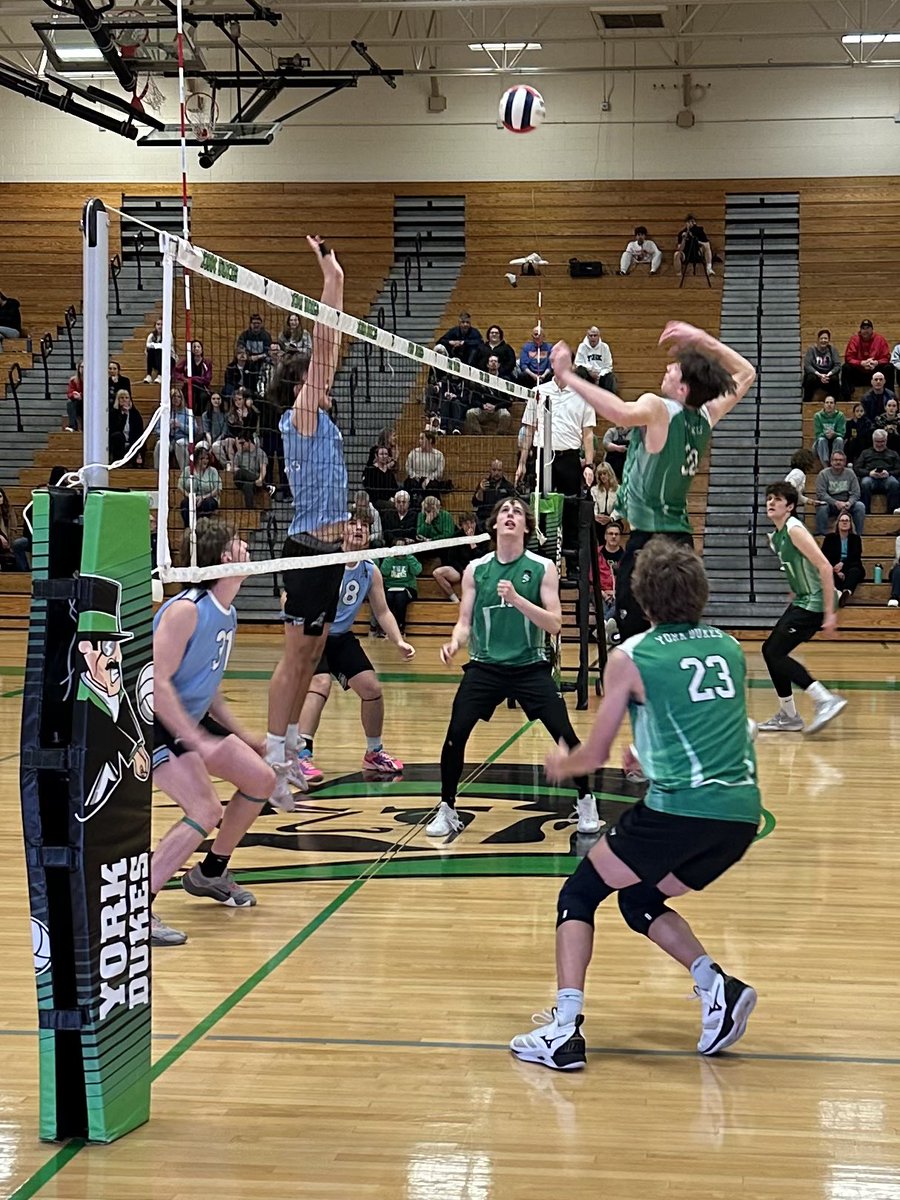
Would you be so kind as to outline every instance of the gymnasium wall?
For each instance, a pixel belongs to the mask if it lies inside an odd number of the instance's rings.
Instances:
[[[541,132],[520,138],[497,130],[493,121],[504,79],[454,76],[438,81],[448,103],[444,114],[427,113],[428,78],[401,78],[394,92],[377,80],[364,80],[357,89],[325,101],[283,130],[271,147],[231,149],[210,172],[199,170],[196,151],[190,153],[192,178],[209,181],[349,181],[432,180],[441,174],[448,180],[729,178],[876,175],[895,172],[900,161],[900,126],[893,121],[900,104],[897,69],[693,70],[693,83],[705,92],[693,105],[698,123],[688,131],[675,126],[675,115],[682,106],[681,70],[550,75],[536,79],[548,102],[549,118]],[[0,156],[0,182],[158,180],[177,177],[178,149],[141,149],[122,138],[4,91],[2,97],[3,152]],[[600,112],[604,91],[609,95],[610,112]],[[165,119],[175,119],[171,102]]]

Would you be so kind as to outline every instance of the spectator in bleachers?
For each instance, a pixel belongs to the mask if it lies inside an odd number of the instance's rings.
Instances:
[[[476,515],[479,529],[483,528],[485,522],[496,504],[500,501],[517,494],[514,484],[504,476],[502,459],[496,458],[491,461],[488,475],[481,480],[472,497],[472,506]]]
[[[392,507],[385,510],[383,521],[383,528],[386,544],[392,545],[402,540],[406,541],[413,540],[416,534],[417,514],[411,507],[409,493],[402,489],[395,494]]]
[[[158,318],[146,339],[145,345],[146,353],[146,372],[143,383],[154,383],[161,374],[162,366],[162,344],[163,340],[162,325],[162,320]]]
[[[831,342],[831,331],[826,328],[818,330],[816,343],[806,351],[803,362],[803,373],[802,384],[804,401],[811,401],[820,391],[837,398],[845,397],[841,385],[841,375],[842,365],[840,357]]]
[[[408,604],[417,597],[417,577],[421,574],[422,568],[421,562],[413,553],[401,553],[394,556],[382,558],[380,567],[383,578],[387,605],[396,620],[401,633],[405,632]],[[399,549],[409,545],[412,539],[400,536],[394,543]]]
[[[425,409],[432,421],[430,429],[444,433],[460,434],[463,430],[466,408],[466,386],[464,381],[437,368],[431,368],[426,388]],[[441,342],[434,347],[435,354],[443,357],[447,357],[447,349]]]
[[[193,473],[187,463],[183,467],[178,486],[183,495],[180,507],[185,528],[189,523],[189,498],[192,492],[195,497],[195,511],[196,517],[208,515],[218,509],[221,490],[221,478],[218,471],[211,465],[209,452],[205,446],[199,448],[195,455]]]
[[[853,404],[852,417],[847,422],[846,426],[844,450],[851,465],[855,462],[859,454],[871,444],[871,432],[874,424],[869,420],[862,403]]]
[[[888,384],[892,386],[894,378],[893,368],[890,363],[890,351],[886,339],[879,333],[875,332],[871,320],[865,318],[860,324],[859,331],[850,338],[845,351],[842,375],[842,384],[848,396],[856,386],[873,386],[873,375],[879,371],[883,373]]]
[[[170,392],[170,400],[171,410],[169,431],[170,453],[170,466],[175,462],[179,468],[183,469],[187,461],[189,439],[190,413],[186,406],[184,396],[180,388],[173,387]],[[158,469],[161,443],[158,439],[154,448],[154,468]]]
[[[585,472],[592,469],[593,481],[589,486],[594,508],[594,521],[601,527],[600,531],[613,520],[613,515],[615,511],[618,491],[618,480],[610,462],[602,461],[594,468],[585,468]]]
[[[485,553],[485,543],[471,542],[468,544],[449,548],[442,556],[442,565],[434,569],[433,576],[445,597],[455,604],[460,602],[455,589],[460,583],[467,566]],[[459,527],[456,531],[458,536],[474,536],[477,532],[477,523],[474,515],[466,514],[461,518]]]
[[[900,452],[900,431],[898,417],[899,407],[896,397],[891,397],[885,401],[885,410],[876,420],[876,428],[884,429],[887,434],[887,444],[889,449]]]
[[[117,393],[114,405],[110,407],[108,425],[108,448],[111,461],[117,461],[125,456],[144,431],[144,421],[139,411],[134,407],[131,395],[124,388]],[[130,464],[139,468],[145,465],[143,447],[135,457],[130,460]]]
[[[613,370],[613,360],[610,347],[602,341],[599,328],[595,325],[588,329],[585,337],[576,350],[574,362],[575,367],[584,367],[588,373],[590,381],[607,390],[616,393],[618,386]]]
[[[77,366],[76,374],[70,377],[68,382],[66,407],[68,424],[65,428],[65,432],[75,432],[83,427],[83,401],[84,381],[83,376],[84,364],[81,360]]]
[[[697,223],[696,218],[691,214],[687,214],[684,226],[678,235],[674,257],[675,271],[680,274],[684,266],[703,262],[708,275],[714,275],[711,243],[705,229]]]
[[[816,512],[815,523],[817,536],[824,536],[830,523],[846,510],[850,513],[856,532],[862,534],[866,508],[862,502],[859,480],[853,470],[847,466],[846,456],[842,452],[836,451],[832,454],[830,466],[818,472],[816,483]]]
[[[262,448],[253,439],[247,431],[242,430],[236,439],[236,450],[231,465],[235,485],[243,496],[246,509],[256,508],[257,495],[269,490],[267,483],[268,457]]]
[[[246,367],[252,381],[250,385],[251,392],[255,393],[257,379],[271,344],[276,340],[264,327],[261,314],[255,313],[251,315],[249,327],[237,337],[236,349],[243,349],[246,355]]]
[[[476,383],[470,393],[470,404],[465,417],[465,430],[467,434],[503,434],[509,431],[511,420],[510,407],[512,398]],[[492,354],[487,361],[486,373],[496,379],[500,378],[499,358]]]
[[[844,451],[844,437],[846,430],[846,419],[843,413],[836,408],[834,396],[826,395],[823,404],[823,408],[814,415],[814,433],[813,448],[817,454],[823,467],[827,467],[830,463],[832,453],[836,450]]]
[[[663,255],[656,243],[649,238],[648,232],[645,226],[641,225],[634,228],[634,239],[628,243],[621,257],[619,269],[617,273],[621,276],[629,275],[635,265],[650,264],[650,276],[658,275],[663,259]]]
[[[443,509],[439,497],[432,495],[427,495],[424,499],[417,519],[416,532],[419,541],[425,541],[442,539],[454,537],[457,531],[456,526],[451,514],[447,510]],[[444,564],[444,555],[441,560]]]
[[[273,383],[282,359],[282,351],[280,345],[276,340],[269,345],[267,353],[261,362],[256,385],[256,396],[261,399],[265,398]]]
[[[0,570],[7,571],[17,570],[13,546],[15,539],[10,506],[8,498],[4,490],[0,487]]]
[[[434,433],[426,431],[419,435],[418,446],[408,453],[405,466],[406,476],[404,487],[415,498],[438,494],[449,489],[445,479],[446,464],[444,455],[436,449]]]
[[[618,478],[621,478],[627,452],[630,433],[630,428],[612,426],[603,434],[602,445],[607,460],[613,468]]]
[[[872,376],[870,390],[863,395],[861,402],[867,417],[874,426],[877,419],[885,410],[886,401],[894,397],[894,393],[886,385],[886,378],[883,372],[877,370]]]
[[[198,412],[208,401],[211,393],[212,363],[205,355],[202,341],[196,339],[191,342],[191,359],[188,365],[187,355],[177,363],[175,368],[174,381],[187,395],[187,380],[190,375],[191,383],[192,404]]]
[[[814,497],[806,496],[807,475],[818,467],[817,456],[811,451],[804,448],[794,453],[790,461],[790,468],[785,477],[786,482],[790,483],[798,492],[798,500],[797,511],[801,510],[807,505],[814,507],[816,502]]]
[[[462,311],[459,315],[458,324],[450,329],[438,339],[439,343],[445,346],[449,355],[474,367],[482,350],[483,340],[479,330],[472,325],[470,312]]]
[[[487,370],[490,356],[495,355],[498,360],[500,377],[506,380],[513,381],[515,377],[517,363],[514,349],[506,342],[503,329],[497,325],[490,325],[487,330],[484,343],[479,354],[476,365],[483,370]]]
[[[217,448],[227,435],[228,425],[226,412],[221,394],[213,391],[201,417],[201,435],[196,444],[205,444],[211,451],[213,457],[217,460],[219,456]]]
[[[888,578],[891,586],[891,590],[890,597],[887,603],[887,607],[896,607],[900,606],[900,536],[897,536],[895,544],[895,556],[893,565],[890,570]]]
[[[552,378],[552,369],[550,365],[550,353],[552,348],[549,342],[544,339],[542,326],[536,325],[532,332],[532,339],[524,344],[519,356],[518,372],[516,381],[526,387],[532,388]]]
[[[234,394],[226,416],[227,422],[227,435],[222,447],[228,464],[231,462],[237,450],[237,439],[241,433],[246,433],[256,441],[259,422],[259,413],[248,390],[240,387]]]
[[[399,460],[399,441],[396,431],[387,427],[383,427],[376,436],[376,441],[369,449],[366,466],[370,466],[374,463],[379,447],[387,447],[389,451],[388,469],[396,472]]]
[[[20,537],[14,539],[12,546],[17,571],[28,571],[32,568],[29,559],[33,544],[32,533],[24,518],[31,507],[30,503],[23,512],[23,533]],[[47,482],[47,487],[52,488],[58,485],[61,479],[69,473],[68,468],[56,464],[50,471]]]
[[[900,341],[894,347],[891,353],[890,360],[890,364],[894,372],[894,387],[898,386],[898,380],[900,380]]]
[[[22,326],[19,300],[6,296],[0,289],[0,350],[3,350],[3,338],[18,338],[22,336]]]
[[[828,561],[833,566],[835,588],[840,592],[839,606],[843,607],[849,600],[856,589],[865,577],[865,570],[862,559],[862,541],[860,535],[853,530],[851,516],[846,510],[838,516],[833,530],[826,535],[822,544],[822,551]]]
[[[237,348],[233,360],[225,367],[224,380],[222,394],[225,399],[230,399],[239,388],[250,389],[251,383],[251,376],[248,366],[247,353],[241,348]]]
[[[873,494],[882,493],[886,495],[888,513],[900,509],[900,455],[894,450],[888,448],[888,434],[884,428],[876,428],[872,434],[872,446],[861,452],[857,460],[856,469],[859,477],[862,497],[866,513],[871,512],[871,499]]]
[[[386,446],[376,447],[376,454],[374,463],[363,470],[363,485],[371,500],[377,509],[382,510],[390,506],[393,498],[399,489],[395,473],[390,464],[390,449]]]
[[[122,389],[127,390],[131,395],[132,389],[130,378],[122,374],[119,362],[110,359],[108,366],[108,400],[109,404],[114,404],[117,392]]]
[[[311,356],[313,347],[310,333],[302,326],[300,318],[296,313],[289,313],[278,339],[278,344],[282,352],[291,351]]]
[[[384,545],[383,525],[380,513],[373,503],[367,491],[361,490],[355,494],[352,506],[354,513],[360,513],[367,514],[370,531],[369,546],[375,547]]]

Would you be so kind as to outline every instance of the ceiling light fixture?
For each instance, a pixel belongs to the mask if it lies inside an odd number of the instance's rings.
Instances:
[[[471,51],[496,52],[516,52],[528,50],[535,51],[542,51],[542,44],[538,42],[514,42],[496,42],[470,43],[468,47]]]
[[[55,50],[56,56],[64,62],[75,61],[103,61],[103,55],[99,48],[94,45],[88,46],[56,45]]]
[[[873,34],[853,33],[843,35],[841,40],[844,45],[876,44],[881,43],[895,43],[900,42],[900,33]]]

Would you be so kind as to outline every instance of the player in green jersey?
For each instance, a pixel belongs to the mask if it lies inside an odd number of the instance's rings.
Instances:
[[[496,504],[486,525],[496,549],[466,566],[463,578],[459,616],[449,642],[442,647],[441,658],[446,666],[468,642],[470,658],[455,699],[441,757],[442,800],[434,819],[425,827],[428,836],[444,836],[461,831],[464,826],[455,808],[457,787],[463,771],[467,740],[479,720],[489,721],[499,704],[510,698],[519,703],[529,719],[540,719],[554,740],[576,748],[579,744],[562,697],[554,681],[546,647],[546,635],[558,634],[562,620],[557,569],[550,560],[534,554],[524,548],[536,525],[532,512],[521,499],[513,496]],[[578,833],[596,833],[602,827],[586,776],[576,777]]]
[[[766,511],[775,528],[769,536],[770,545],[779,558],[792,594],[792,601],[763,645],[762,653],[780,704],[779,710],[767,721],[759,725],[759,732],[816,732],[840,713],[847,703],[846,699],[832,693],[813,677],[800,662],[791,656],[791,651],[820,632],[826,637],[837,636],[836,598],[833,569],[811,534],[795,515],[800,496],[792,484],[780,480],[766,488]],[[815,705],[813,719],[806,728],[794,704],[792,684],[805,691]]]
[[[608,661],[602,705],[588,740],[574,752],[561,749],[547,757],[547,777],[556,781],[603,766],[625,715],[629,710],[637,756],[649,780],[648,791],[593,848],[559,892],[556,945],[558,996],[549,1022],[537,1030],[514,1037],[509,1047],[519,1058],[557,1069],[577,1069],[586,1065],[585,1044],[581,1031],[585,976],[592,954],[596,908],[616,891],[620,910],[629,927],[646,937],[690,971],[703,1008],[699,1052],[713,1055],[739,1040],[756,1001],[756,991],[714,964],[684,918],[667,906],[666,900],[707,886],[743,857],[756,835],[761,809],[745,696],[745,660],[739,644],[722,630],[700,623],[709,590],[703,564],[691,548],[659,538],[649,544],[634,567],[634,593],[654,624],[613,651]]]
[[[676,359],[667,366],[660,388],[661,395],[646,393],[630,403],[574,374],[569,346],[558,342],[550,357],[558,384],[576,391],[596,412],[617,426],[632,429],[616,505],[632,529],[616,577],[617,622],[623,640],[648,627],[648,622],[634,599],[630,580],[638,552],[655,535],[663,534],[673,541],[694,545],[686,499],[715,425],[742,399],[756,378],[755,369],[745,358],[706,332],[683,322],[668,322],[658,341],[674,350]]]

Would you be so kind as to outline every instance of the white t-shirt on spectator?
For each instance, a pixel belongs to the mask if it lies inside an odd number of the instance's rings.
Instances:
[[[407,477],[418,479],[425,478],[440,480],[444,479],[445,463],[444,455],[439,450],[423,450],[417,447],[409,452],[406,462],[406,473]]]
[[[583,446],[583,429],[596,427],[596,413],[577,393],[568,388],[560,388],[553,379],[538,388],[541,395],[549,398],[552,417],[552,450],[559,451],[576,449],[581,450]],[[528,401],[522,421],[523,425],[536,428],[533,445],[537,448],[543,448],[543,415],[538,411],[536,395]]]

